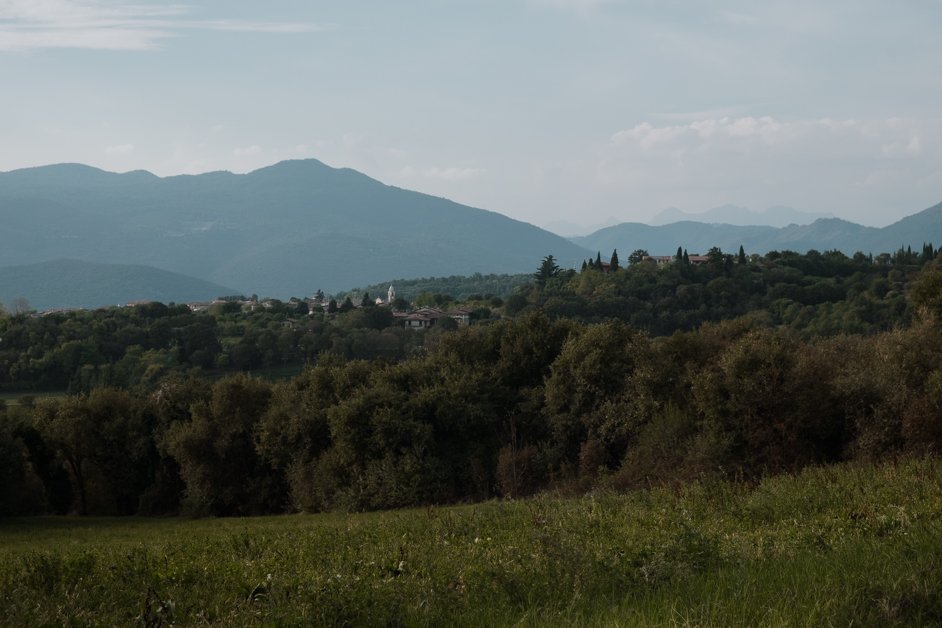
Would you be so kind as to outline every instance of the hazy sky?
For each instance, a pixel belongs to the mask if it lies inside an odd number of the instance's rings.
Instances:
[[[174,3],[130,0],[0,0],[0,170],[73,161],[117,171],[144,169],[163,175],[225,169],[241,173],[288,158],[315,157],[333,166],[354,168],[387,183],[438,195],[542,225],[565,221],[589,226],[615,219],[644,221],[669,205],[695,213],[726,202],[757,208],[782,204],[880,226],[942,201],[942,0],[718,0],[403,0],[287,1],[196,0]]]

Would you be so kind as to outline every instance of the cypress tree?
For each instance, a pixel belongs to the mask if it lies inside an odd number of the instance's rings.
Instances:
[[[741,264],[746,264],[747,260],[742,244],[739,248],[738,259],[738,263]]]
[[[619,262],[617,253],[617,249],[614,249],[610,261],[610,270],[613,272],[619,269]]]

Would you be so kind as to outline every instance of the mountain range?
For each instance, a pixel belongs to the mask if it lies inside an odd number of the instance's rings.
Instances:
[[[590,235],[571,239],[574,243],[594,251],[609,252],[616,249],[626,254],[639,249],[647,250],[651,255],[673,255],[679,246],[691,253],[704,253],[712,247],[716,246],[727,252],[736,252],[741,245],[749,253],[763,254],[773,250],[791,250],[801,252],[812,250],[839,250],[849,255],[859,251],[866,253],[894,252],[900,248],[910,246],[918,250],[925,243],[942,244],[942,202],[883,228],[868,227],[836,218],[820,218],[807,225],[791,225],[780,228],[765,226],[743,226],[682,221],[662,226],[651,226],[640,223],[624,223],[602,229]]]
[[[809,224],[820,218],[833,218],[833,215],[799,211],[791,207],[779,206],[770,207],[762,211],[757,211],[744,207],[728,204],[699,213],[687,213],[675,207],[668,208],[661,211],[650,221],[651,225],[659,226],[684,221],[691,221],[712,224],[721,224],[743,226],[759,226],[786,227],[793,224],[804,225]]]
[[[879,230],[830,217],[784,227],[708,224],[684,220],[661,226],[627,223],[606,227],[586,236],[568,239],[500,214],[384,184],[354,170],[332,168],[314,159],[283,162],[245,174],[225,172],[162,177],[143,171],[113,173],[74,163],[0,172],[0,301],[27,297],[34,307],[96,306],[145,299],[179,302],[236,293],[284,298],[386,282],[395,277],[413,278],[496,273],[532,273],[546,255],[553,254],[561,267],[576,267],[596,252],[646,250],[653,254],[674,254],[678,246],[701,253],[715,246],[734,253],[741,244],[751,254],[775,249],[892,252],[902,246],[942,245],[942,203]],[[742,208],[729,207],[711,215],[743,215]]]
[[[232,287],[239,292],[281,297],[302,296],[321,289],[329,292],[397,277],[445,276],[454,274],[531,272],[545,255],[552,254],[564,265],[575,265],[589,253],[562,237],[494,212],[468,207],[443,199],[382,184],[354,170],[332,168],[316,160],[285,161],[244,175],[222,172],[161,178],[143,170],[117,174],[78,164],[47,166],[0,173],[0,212],[4,216],[0,239],[0,266],[31,264],[66,258],[99,263],[144,265]]]

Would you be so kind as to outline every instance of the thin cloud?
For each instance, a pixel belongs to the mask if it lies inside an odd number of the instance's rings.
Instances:
[[[135,146],[132,144],[122,144],[120,145],[115,145],[106,147],[104,152],[108,155],[128,155],[134,152]]]
[[[232,32],[279,33],[305,33],[320,32],[328,28],[320,25],[301,23],[290,23],[224,20],[214,20],[212,21],[180,22],[175,25],[179,28],[191,28],[209,30]]]
[[[664,151],[689,153],[718,148],[752,148],[759,145],[780,149],[788,144],[808,149],[812,144],[824,142],[832,153],[871,155],[878,153],[884,156],[903,157],[918,155],[921,148],[920,134],[925,132],[918,121],[895,118],[867,121],[849,119],[839,120],[828,118],[810,120],[782,121],[769,116],[757,117],[724,117],[716,119],[702,119],[679,125],[656,126],[646,122],[613,134],[609,140],[612,146],[632,146],[648,152]]]
[[[178,36],[183,30],[198,30],[243,33],[293,34],[317,32],[326,29],[320,25],[305,23],[231,20],[226,19],[201,21],[184,19],[189,12],[188,6],[181,4],[154,6],[99,0],[0,0],[0,51],[25,51],[41,49],[81,49],[138,51],[159,49],[164,40]]]
[[[844,119],[840,118],[788,119],[764,116],[708,118],[681,124],[640,123],[613,134],[599,152],[592,176],[596,184],[617,199],[638,198],[653,206],[701,207],[733,202],[749,205],[780,203],[812,211],[836,213],[835,208],[895,207],[901,198],[937,198],[938,182],[932,174],[942,172],[942,152],[935,149],[942,144],[942,120],[923,118]],[[859,209],[857,215],[845,210],[842,217],[874,224],[874,217],[866,218],[867,209]],[[885,214],[886,221],[900,216]]]
[[[253,145],[245,147],[238,147],[233,150],[233,155],[237,157],[253,157],[261,154],[263,151],[262,147],[258,145]]]
[[[482,169],[470,167],[434,167],[422,169],[417,169],[410,166],[406,166],[400,170],[400,176],[404,178],[413,178],[418,177],[428,179],[440,180],[448,182],[458,182],[469,181],[477,179],[484,173]]]

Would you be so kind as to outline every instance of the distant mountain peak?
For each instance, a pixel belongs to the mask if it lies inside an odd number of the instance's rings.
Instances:
[[[756,211],[749,208],[732,204],[726,204],[698,213],[687,213],[675,207],[668,208],[655,215],[650,224],[655,225],[664,225],[676,222],[689,221],[711,224],[723,224],[739,226],[760,226],[783,227],[793,224],[807,225],[813,223],[816,219],[833,217],[829,214],[803,212],[787,206],[773,206],[761,211]]]
[[[282,297],[370,284],[389,276],[417,277],[459,274],[529,272],[546,254],[553,254],[563,267],[576,267],[589,253],[565,239],[504,215],[416,192],[389,186],[355,170],[331,167],[316,159],[287,160],[244,174],[226,172],[160,177],[151,182],[147,173],[136,172],[120,175],[82,166],[61,166],[36,170],[31,177],[18,172],[0,176],[0,208],[5,212],[0,237],[0,266],[15,266],[63,257],[116,264],[136,263],[190,275],[246,291]]]
[[[259,168],[249,172],[249,175],[268,172],[297,172],[307,170],[340,170],[330,166],[315,158],[305,158],[303,159],[293,159],[283,160],[270,165]]]

